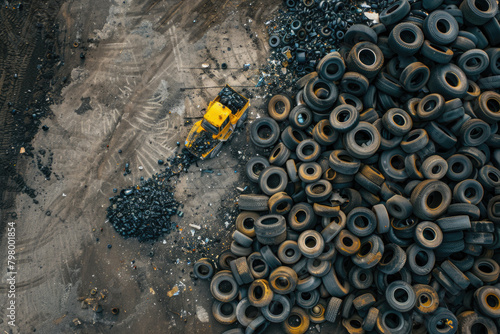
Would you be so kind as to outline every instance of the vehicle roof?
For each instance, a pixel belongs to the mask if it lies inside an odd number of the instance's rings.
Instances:
[[[223,105],[219,102],[214,102],[207,111],[204,117],[205,119],[213,125],[219,128],[222,124],[231,113],[231,110]]]

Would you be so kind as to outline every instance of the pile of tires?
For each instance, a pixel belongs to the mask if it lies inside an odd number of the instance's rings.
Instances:
[[[349,333],[497,333],[500,320],[500,134],[498,123],[500,119],[500,28],[497,2],[493,0],[435,1],[394,1],[380,15],[380,23],[370,27],[354,24],[344,35],[345,46],[327,55],[318,63],[317,70],[297,81],[295,99],[282,95],[273,96],[268,105],[269,117],[258,118],[250,125],[251,141],[269,155],[252,157],[246,165],[247,178],[258,185],[261,193],[240,195],[239,214],[231,248],[219,256],[217,265],[203,258],[198,278],[211,278],[211,291],[215,299],[213,313],[218,322],[229,324],[239,322],[245,333],[261,332],[270,323],[281,323],[287,333],[305,333],[311,324],[340,321]],[[244,333],[239,327],[226,333]]]

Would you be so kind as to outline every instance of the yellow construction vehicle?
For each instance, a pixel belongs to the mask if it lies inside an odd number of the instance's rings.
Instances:
[[[228,140],[234,131],[242,125],[247,117],[247,110],[250,104],[248,99],[237,92],[228,85],[225,85],[216,98],[209,103],[207,110],[202,120],[195,123],[188,135],[185,142],[185,147],[194,155],[201,159],[212,158],[216,156],[220,151],[224,142]]]

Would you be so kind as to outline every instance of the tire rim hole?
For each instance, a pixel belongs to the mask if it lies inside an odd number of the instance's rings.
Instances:
[[[326,191],[326,187],[322,184],[317,184],[312,187],[311,192],[315,194],[320,194],[325,192]]]
[[[277,207],[277,211],[280,212],[286,211],[288,208],[288,204],[285,202],[281,202],[283,203],[279,203]]]
[[[359,84],[352,82],[348,82],[347,84],[347,88],[351,91],[357,92],[361,90],[361,86]]]
[[[423,293],[419,298],[419,302],[421,306],[427,307],[431,306],[431,296],[426,293]]]
[[[482,128],[480,127],[476,127],[472,129],[470,133],[470,137],[473,139],[477,139],[481,137],[482,136],[484,132]]]
[[[382,258],[380,262],[382,263],[380,264],[389,264],[392,260],[394,257],[394,251],[391,249],[386,249],[384,253]]]
[[[497,181],[498,183],[499,179],[498,175],[497,175],[494,173],[490,172],[489,174],[488,172],[488,178],[492,180],[492,181],[496,183]]]
[[[417,85],[424,81],[425,76],[424,76],[422,72],[418,71],[411,77],[410,84],[413,85]]]
[[[321,88],[317,90],[313,93],[320,99],[324,99],[328,98],[329,94],[329,91],[323,88]]]
[[[441,172],[441,166],[437,165],[435,165],[431,170],[433,174],[437,174]]]
[[[311,175],[313,175],[315,172],[316,171],[315,168],[310,167],[306,169],[306,174]]]
[[[429,259],[428,254],[424,251],[419,251],[415,256],[415,262],[418,266],[422,267],[426,265],[428,263]]]
[[[402,212],[401,206],[400,208],[398,205],[392,205],[393,210],[397,212]]]
[[[470,187],[471,188],[466,188],[466,190],[464,192],[465,197],[468,198],[472,198],[476,196],[477,194],[476,190],[474,188]]]
[[[368,279],[368,275],[366,273],[362,272],[359,276],[359,280],[362,282],[366,282]]]
[[[292,130],[292,135],[297,142],[300,142],[304,140],[304,137],[301,132],[300,132],[296,130]]]
[[[375,64],[377,58],[375,53],[373,50],[369,49],[363,49],[359,51],[358,56],[360,62],[367,66],[371,66]]]
[[[395,11],[395,10],[399,8],[399,4],[397,2],[396,4],[392,6],[392,7],[387,10],[386,14],[390,14]]]
[[[290,284],[288,279],[284,277],[280,277],[276,280],[276,284],[280,287],[283,288],[287,288]]]
[[[460,80],[456,74],[452,72],[447,72],[445,76],[445,79],[448,84],[453,87],[458,87],[460,83]]]
[[[220,308],[221,313],[225,316],[228,316],[232,314],[234,310],[234,308],[232,304],[230,303],[223,303]]]
[[[487,262],[480,262],[478,266],[479,271],[480,271],[487,274],[492,273],[494,270],[494,266]]]
[[[252,166],[252,171],[255,175],[259,176],[260,174],[266,167],[264,164],[260,163],[257,163]]]
[[[301,293],[301,297],[303,300],[307,300],[306,301],[311,299],[312,297],[311,293],[307,292],[303,292]]]
[[[347,104],[355,107],[359,104],[355,103],[357,102],[349,98],[348,98],[346,99],[345,100],[345,104]]]
[[[218,286],[219,291],[226,294],[232,291],[233,289],[233,285],[230,281],[224,280],[220,282]]]
[[[399,316],[393,312],[388,312],[390,313],[387,313],[384,319],[384,323],[391,329],[395,329],[399,327],[401,323],[401,320]]]
[[[496,113],[500,112],[500,103],[498,100],[494,99],[488,99],[486,105],[490,112]]]
[[[249,305],[245,310],[245,312],[244,313],[247,318],[252,319],[256,319],[259,314],[259,309],[256,307],[252,305]]]
[[[397,273],[389,275],[386,276],[386,285],[388,285],[393,282],[395,281],[402,280],[402,276],[401,276],[400,272],[397,272]]]
[[[496,309],[500,308],[500,301],[499,297],[493,294],[488,294],[486,297],[486,302],[488,306],[494,309]]]
[[[282,314],[284,311],[284,307],[282,303],[278,301],[272,301],[269,306],[269,310],[272,314],[276,316]],[[258,314],[258,309],[257,311],[257,316]]]
[[[324,126],[322,130],[325,136],[326,135],[328,137],[332,136],[334,133],[334,128],[329,125],[325,125],[327,126]]]
[[[433,229],[429,228],[425,228],[422,233],[422,234],[425,240],[432,241],[436,239],[436,233]]]
[[[294,328],[298,328],[302,324],[302,320],[299,315],[293,314],[287,319],[287,321],[290,327]]]
[[[208,275],[210,271],[208,266],[203,264],[199,266],[198,265],[198,270],[197,270],[199,274],[203,276]]]
[[[279,155],[281,151],[281,147],[279,145],[276,150],[274,152],[272,156],[274,158],[275,158]]]
[[[285,251],[285,255],[288,257],[293,257],[295,255],[295,251],[292,249],[290,248]]]
[[[371,133],[365,130],[360,130],[355,133],[354,138],[355,141],[358,146],[365,147],[371,145],[373,141],[373,137]]]
[[[317,241],[315,237],[310,236],[306,238],[304,243],[306,247],[310,248],[314,248],[317,244]]]
[[[435,209],[439,207],[441,204],[443,200],[443,197],[441,193],[437,191],[432,191],[427,198],[426,202],[427,206],[431,209]]]
[[[342,239],[342,243],[346,246],[349,247],[353,245],[354,244],[353,240],[349,237],[345,237]]]
[[[348,121],[351,117],[350,112],[346,110],[343,110],[339,112],[337,116],[337,120],[340,122],[344,122]]]
[[[285,107],[285,103],[282,101],[277,101],[274,106],[275,111],[280,115],[284,113],[286,109]]]
[[[266,183],[269,188],[274,189],[280,186],[281,182],[281,177],[277,174],[273,174],[269,176]]]
[[[409,299],[409,295],[407,291],[405,289],[401,288],[397,288],[394,292],[394,298],[397,302],[402,303],[406,303]]]
[[[260,259],[255,259],[252,263],[252,267],[256,273],[257,272],[260,273],[265,271],[266,267],[266,266],[265,262]]]
[[[338,73],[340,69],[338,65],[339,64],[334,63],[330,63],[326,68],[326,73],[330,75],[336,74]]]
[[[401,40],[404,42],[409,44],[414,43],[417,37],[414,31],[413,30],[405,29],[401,31],[400,36]]]
[[[268,139],[272,136],[273,132],[270,126],[263,124],[257,130],[257,134],[259,138],[264,139]]]
[[[307,156],[308,156],[312,155],[315,151],[315,146],[311,144],[307,144],[302,147],[302,153]]]
[[[390,160],[390,164],[393,168],[397,170],[401,170],[405,169],[405,166],[404,159],[401,155],[397,154],[393,156],[392,156]]]
[[[474,2],[474,6],[481,11],[484,12],[488,11],[490,9],[490,5],[489,5],[488,1],[482,0],[475,0]]]
[[[451,320],[447,318],[444,318],[437,321],[436,325],[436,329],[437,329],[442,332],[446,332],[451,326],[452,321]]]
[[[409,142],[413,141],[419,138],[421,136],[418,134],[412,134],[412,135],[408,137],[406,141]]]
[[[394,123],[400,126],[402,126],[406,125],[406,120],[402,115],[398,114],[397,114],[393,116]]]
[[[321,260],[315,259],[314,258],[312,265],[313,267],[317,267],[316,268],[321,266],[322,262]]]
[[[472,325],[470,331],[471,334],[487,334],[491,332],[484,324],[480,323],[476,323]]]
[[[358,216],[354,221],[355,226],[361,229],[364,229],[368,227],[369,225],[369,221],[367,217],[363,216]]]
[[[353,158],[347,155],[340,155],[338,156],[339,160],[340,160],[344,162],[353,162]]]
[[[368,243],[363,244],[360,249],[358,253],[360,257],[364,257],[368,255],[372,249],[373,248],[373,244],[370,242],[366,242]]]
[[[433,99],[429,100],[424,103],[423,110],[427,112],[430,112],[434,110],[437,104],[438,103],[434,100]]]
[[[273,217],[268,217],[270,218],[266,218],[262,220],[261,219],[261,224],[266,225],[270,225],[274,224],[278,222],[278,219]]]
[[[295,214],[295,218],[297,222],[302,223],[306,220],[307,216],[307,214],[304,210],[300,210]]]
[[[253,297],[258,300],[262,299],[264,295],[264,291],[262,287],[259,284],[257,287],[256,285],[254,289],[253,290]]]
[[[254,228],[254,222],[255,222],[253,218],[247,218],[243,221],[243,225],[245,229],[250,230]]]
[[[443,34],[444,34],[448,33],[451,27],[450,23],[447,20],[443,19],[439,19],[436,23],[436,27],[439,32]]]
[[[451,168],[454,173],[459,173],[464,172],[462,171],[466,168],[465,167],[462,163],[457,162],[453,164],[452,164]]]
[[[473,69],[479,67],[482,63],[481,59],[476,57],[473,57],[466,60],[465,65],[466,66]]]
[[[359,320],[355,319],[351,319],[349,322],[350,326],[357,329],[361,328],[361,322]]]

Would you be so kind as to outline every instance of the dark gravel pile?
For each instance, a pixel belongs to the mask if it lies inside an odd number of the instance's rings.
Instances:
[[[139,185],[134,186],[121,190],[120,194],[110,198],[110,205],[107,210],[107,218],[119,234],[126,238],[133,237],[142,242],[149,241],[155,241],[164,234],[168,234],[176,228],[176,223],[172,221],[174,215],[183,216],[179,209],[180,204],[175,200],[174,195],[175,188],[171,181],[179,172],[187,170],[192,163],[198,159],[184,149],[180,154],[168,160],[169,164],[162,173],[157,173],[150,178],[146,180],[141,181]]]

